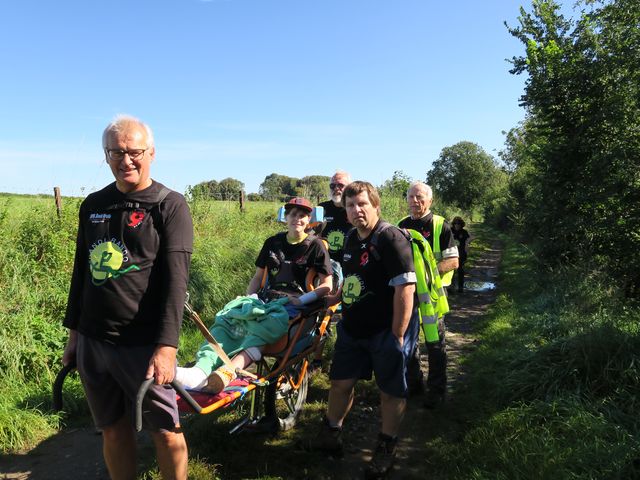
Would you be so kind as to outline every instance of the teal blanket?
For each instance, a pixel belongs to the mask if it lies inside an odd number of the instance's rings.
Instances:
[[[289,316],[284,306],[288,302],[288,298],[282,298],[264,304],[261,300],[251,297],[239,297],[229,303],[217,313],[210,332],[230,358],[239,352],[250,347],[257,347],[273,343],[288,331]],[[196,366],[208,374],[223,364],[215,351],[208,342],[204,342],[196,354]]]

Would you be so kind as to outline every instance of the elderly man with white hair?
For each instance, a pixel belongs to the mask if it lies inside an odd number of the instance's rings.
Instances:
[[[345,237],[349,230],[354,227],[349,222],[347,218],[346,211],[342,204],[342,193],[344,189],[351,181],[349,173],[339,170],[334,173],[330,180],[330,200],[321,203],[318,205],[324,208],[324,218],[326,223],[320,235],[327,241],[331,259],[338,262],[342,263],[342,250]]]
[[[156,153],[152,132],[148,125],[131,116],[121,115],[108,125],[103,134],[103,151],[115,181],[88,196],[80,206],[75,260],[64,325],[70,332],[62,364],[76,364],[96,427],[101,428],[105,463],[112,479],[132,479],[136,477],[136,436],[132,421],[138,389],[145,379],[155,379],[145,398],[143,422],[155,444],[159,468],[163,479],[186,480],[188,459],[187,445],[180,426],[175,391],[164,386],[173,380],[176,369],[176,356],[193,247],[193,226],[188,206],[183,196],[151,178],[151,169]]]
[[[430,209],[433,199],[432,188],[423,182],[413,182],[410,186],[407,193],[407,199],[410,216],[406,217],[399,222],[400,227],[419,231],[425,238],[431,247],[438,264],[438,269],[445,287],[451,284],[451,278],[454,271],[459,266],[459,254],[451,228],[444,218],[433,214]],[[427,347],[429,368],[427,382],[427,393],[424,403],[425,408],[434,408],[443,401],[446,393],[447,376],[446,371],[447,363],[444,316],[438,322],[439,341],[435,343],[427,343]],[[413,393],[419,392],[423,389],[418,350],[417,347],[408,366],[408,382]]]

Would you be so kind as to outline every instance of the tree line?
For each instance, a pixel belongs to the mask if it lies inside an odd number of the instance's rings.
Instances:
[[[621,292],[628,298],[640,297],[640,3],[636,0],[580,0],[575,5],[573,18],[567,19],[561,13],[561,4],[554,0],[533,0],[530,12],[521,7],[517,26],[507,26],[507,31],[523,44],[523,54],[512,58],[510,74],[527,76],[520,104],[525,110],[525,119],[505,134],[505,145],[496,160],[475,143],[464,141],[445,148],[427,173],[427,181],[440,199],[467,211],[479,210],[490,223],[519,234],[535,254],[540,266],[550,272],[580,271],[582,275],[600,279],[611,292]]]
[[[300,179],[275,173],[266,176],[260,185],[258,193],[248,193],[247,199],[254,201],[285,201],[291,197],[302,196],[316,202],[324,201],[329,196],[329,176],[315,175],[306,176]],[[226,178],[220,181],[212,180],[202,182],[187,188],[187,197],[192,198],[206,198],[220,200],[236,200],[245,188],[244,183],[234,178]]]
[[[422,180],[430,184],[438,194],[440,201],[467,211],[481,208],[489,201],[495,197],[494,192],[506,183],[506,173],[496,160],[475,143],[464,141],[443,149],[438,159],[433,163],[433,167]],[[306,176],[300,179],[276,173],[267,175],[259,187],[259,193],[248,193],[248,200],[284,201],[295,196],[303,196],[315,202],[325,201],[329,195],[329,176],[317,175]],[[244,191],[244,183],[234,178],[226,178],[220,181],[208,180],[187,188],[187,195],[191,198],[205,198],[221,200],[237,200],[240,191]],[[377,187],[382,196],[404,198],[413,178],[401,170],[394,172],[391,179],[387,180]]]

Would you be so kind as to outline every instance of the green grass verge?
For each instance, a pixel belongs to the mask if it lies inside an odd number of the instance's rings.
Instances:
[[[478,325],[479,348],[465,360],[468,383],[460,393],[450,414],[464,421],[465,427],[455,443],[440,435],[426,446],[432,451],[429,462],[435,478],[484,479],[572,479],[639,478],[640,438],[637,393],[640,389],[640,377],[637,366],[640,359],[639,311],[633,306],[624,304],[609,296],[608,277],[576,270],[550,273],[536,271],[536,261],[523,246],[505,238],[506,244],[499,283],[500,294],[490,313]],[[485,235],[491,231],[479,229],[478,233]]]

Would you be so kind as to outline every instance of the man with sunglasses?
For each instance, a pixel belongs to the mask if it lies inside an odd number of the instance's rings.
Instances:
[[[337,290],[341,285],[343,277],[342,274],[342,251],[346,235],[353,227],[347,218],[346,211],[342,203],[342,194],[347,185],[351,182],[350,174],[341,170],[337,170],[331,178],[329,186],[330,190],[330,200],[317,204],[324,209],[324,224],[321,231],[318,235],[327,242],[329,253],[334,274],[334,290]],[[322,368],[322,354],[324,344],[321,344],[315,354],[310,367],[312,371],[317,370]]]
[[[188,207],[183,196],[150,178],[150,169],[156,155],[151,128],[131,116],[118,116],[103,132],[103,150],[115,181],[99,191],[89,195],[80,207],[75,259],[64,325],[71,331],[63,356],[63,364],[76,364],[96,427],[102,430],[104,459],[111,479],[136,478],[136,438],[133,421],[137,391],[145,379],[155,379],[145,398],[143,424],[150,432],[155,445],[160,472],[164,479],[187,479],[187,444],[180,429],[174,389],[163,386],[173,380],[176,368],[176,354],[186,292],[193,241],[193,226]]]
[[[327,241],[329,252],[331,259],[338,262],[342,262],[342,250],[346,234],[352,227],[347,218],[346,211],[342,204],[342,193],[344,189],[351,181],[349,173],[339,170],[334,173],[330,180],[330,200],[318,204],[324,208],[324,218],[326,223],[320,235],[323,238]]]

